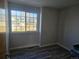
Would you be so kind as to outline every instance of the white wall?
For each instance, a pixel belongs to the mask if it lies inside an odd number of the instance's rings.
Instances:
[[[37,27],[38,28],[36,32],[14,32],[10,32],[10,48],[21,48],[34,46],[38,46],[39,44],[39,30],[40,16],[40,8],[36,7],[23,5],[12,3],[9,2],[9,19],[11,22],[11,17],[10,13],[11,15],[10,10],[20,10],[29,12],[33,12],[37,13],[38,17],[37,22],[38,22]],[[11,26],[12,25],[8,26],[11,27]],[[11,24],[10,21],[9,23]],[[11,31],[11,29],[9,30]]]
[[[39,42],[39,33],[37,32],[29,32],[31,33],[27,32],[23,32],[25,33],[12,33],[11,36],[11,48],[21,48],[34,46],[38,46],[39,45],[38,40]]]
[[[51,45],[55,43],[56,43],[57,35],[57,21],[58,13],[57,9],[49,8],[42,8],[42,22],[41,27],[42,25],[42,31],[41,29],[42,33],[41,31],[42,36],[41,34],[41,39],[39,39],[40,35],[39,37],[39,32],[35,32],[31,33],[32,32],[28,33],[27,32],[21,33],[12,33],[10,38],[11,40],[10,39],[11,43],[11,46],[10,44],[11,48],[15,48],[26,47],[34,46],[38,46],[40,42],[40,46]],[[39,40],[40,40],[40,41],[39,42]]]
[[[57,9],[49,8],[44,7],[43,9],[42,7],[42,31],[41,42],[41,46],[51,45],[55,43],[56,43],[57,35],[57,25],[58,13]]]
[[[70,47],[71,49],[73,45],[79,43],[79,32],[78,34],[79,30],[79,25],[78,27],[79,23],[79,6],[72,6],[74,7],[69,7],[61,10],[59,13],[59,20],[58,17],[58,10],[56,9],[44,7],[42,9],[42,28],[41,32],[42,30],[41,35],[42,33],[40,42],[41,46],[51,45],[57,42],[58,40],[58,44],[59,43],[64,46],[70,49]],[[35,33],[15,33],[11,34],[11,48],[22,47],[34,46],[39,45],[39,33],[37,32],[33,32]]]
[[[74,44],[79,44],[79,5],[75,6],[63,9],[60,13],[60,17],[59,21],[60,19],[59,26],[59,33],[58,36],[59,34],[58,38],[59,36],[58,42],[69,49],[71,49],[72,48]]]

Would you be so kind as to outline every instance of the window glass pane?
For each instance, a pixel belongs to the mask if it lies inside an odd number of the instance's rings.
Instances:
[[[16,15],[16,11],[12,10],[11,13],[11,14],[15,16]]]
[[[24,23],[25,23],[25,17],[21,17],[21,22]]]
[[[29,22],[29,18],[27,16],[26,21],[27,25]]]
[[[12,28],[12,31],[16,31],[16,27],[14,25]]]
[[[37,30],[35,25],[34,30],[35,32]]]
[[[26,31],[29,31],[30,29],[30,27],[28,23],[26,26]]]
[[[2,9],[2,14],[5,15],[5,11],[6,10]]]
[[[18,25],[19,23],[20,25],[20,17],[17,17],[16,21]]]
[[[15,11],[15,17],[11,12],[11,16],[12,20],[11,18],[12,22],[12,27],[11,25],[12,29],[12,32],[21,32],[25,31],[25,12],[21,11]]]
[[[35,15],[32,13],[30,13],[30,17],[33,17]]]
[[[0,7],[0,13],[1,15],[5,15],[5,9],[1,9]]]
[[[2,21],[5,22],[5,16],[2,16]]]
[[[3,22],[3,20],[1,16],[0,18],[0,22]]]
[[[23,25],[21,28],[22,31],[25,31],[25,27]]]
[[[30,18],[29,20],[31,24],[32,23],[34,22],[34,18]]]
[[[24,16],[25,16],[25,12],[21,12],[21,15]]]
[[[26,17],[30,17],[30,13],[28,12],[26,12]]]
[[[37,17],[37,14],[35,13],[34,12],[34,17],[38,18]]]
[[[0,32],[5,32],[6,31],[5,28],[6,30],[5,26],[0,26]]]
[[[16,16],[13,16],[11,17],[12,21],[16,21]]]
[[[1,9],[0,7],[0,32],[6,32],[6,28],[5,17],[5,9]]]
[[[21,13],[23,13],[19,11],[15,12],[17,13],[17,16],[22,16]]]
[[[37,23],[37,18],[34,18],[34,23]]]
[[[29,18],[31,17],[27,18],[26,22],[27,21],[26,23],[33,23],[34,22],[34,18]]]
[[[27,11],[26,16],[26,31],[36,31],[37,29],[37,25],[36,27],[37,23],[37,14],[35,13],[28,13]]]

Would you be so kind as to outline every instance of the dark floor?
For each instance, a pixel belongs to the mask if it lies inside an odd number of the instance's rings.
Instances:
[[[22,49],[11,51],[11,59],[71,59],[70,54],[68,51],[64,49],[57,45],[55,45],[53,46],[45,47],[41,48],[37,47],[25,49]]]

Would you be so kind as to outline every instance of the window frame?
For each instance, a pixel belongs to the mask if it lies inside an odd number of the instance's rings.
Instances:
[[[24,32],[31,33],[38,32],[39,30],[39,28],[38,23],[39,25],[38,18],[38,13],[34,12],[30,12],[28,13],[33,13],[37,14],[37,21],[36,24],[37,22],[36,27],[36,31],[29,31],[31,30],[27,31],[26,30],[26,20],[27,22],[26,17],[26,12],[28,11],[20,10],[14,10],[17,11],[21,11],[25,12],[25,31],[12,31],[12,21],[11,17],[12,19],[11,11],[14,9],[10,10],[10,20],[11,24],[10,27],[11,29],[9,30],[13,33],[26,33]],[[33,18],[34,18],[34,17],[33,16]],[[34,20],[33,19],[33,21],[34,21]]]
[[[12,26],[12,16],[15,16],[11,14],[11,32],[25,32],[25,30],[24,31],[17,31],[18,29],[16,29],[16,31],[12,31],[12,28],[13,26]],[[19,17],[21,19],[21,17],[25,17],[25,16],[17,16],[17,13],[16,14],[15,17],[16,17],[17,20],[17,17]],[[16,28],[19,27],[17,25],[15,26]],[[17,10],[13,10],[13,11],[16,11],[17,12]],[[15,20],[16,24],[18,23]],[[22,11],[23,13],[24,11]],[[25,29],[25,26],[24,26]],[[25,23],[25,21],[24,22]],[[11,10],[12,11],[12,10]],[[20,12],[20,11],[19,11]],[[21,21],[21,20],[20,21]]]

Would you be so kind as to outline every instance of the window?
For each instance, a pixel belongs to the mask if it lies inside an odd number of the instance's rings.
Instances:
[[[36,31],[37,29],[37,14],[36,13],[32,13],[26,12],[26,31]]]
[[[32,13],[21,11],[11,10],[11,20],[12,26],[11,24],[12,30],[12,32],[19,32],[32,31],[37,31],[37,14],[36,13]]]
[[[0,7],[0,32],[6,32],[6,28],[5,17],[5,9],[1,9]]]
[[[12,27],[11,25],[12,29],[12,32],[18,32],[25,31],[25,12],[21,11],[17,11],[13,10],[11,12],[11,21]]]

